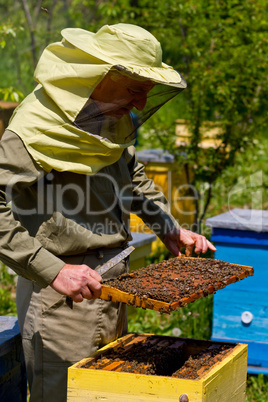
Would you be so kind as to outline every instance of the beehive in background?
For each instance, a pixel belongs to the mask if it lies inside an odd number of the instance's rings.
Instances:
[[[174,156],[162,150],[156,149],[150,149],[137,152],[138,160],[145,165],[145,170],[147,177],[153,180],[157,189],[163,192],[170,204],[172,214],[178,221],[182,227],[189,229],[194,222],[194,214],[195,208],[193,194],[189,191],[188,182],[183,164],[179,169],[178,164],[174,159]],[[132,232],[136,232],[151,233],[150,229],[146,226],[140,218],[133,214],[131,214],[131,219],[130,223]]]
[[[220,127],[214,122],[207,121],[202,124],[200,130],[201,138],[199,146],[204,149],[212,148],[216,148],[220,146],[222,142],[221,138],[222,131]],[[175,131],[177,139],[176,140],[176,146],[182,147],[190,144],[191,138],[191,133],[189,129],[189,121],[182,119],[176,119],[176,126]]]

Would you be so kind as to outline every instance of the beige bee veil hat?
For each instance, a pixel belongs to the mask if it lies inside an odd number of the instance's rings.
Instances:
[[[180,74],[170,66],[162,62],[162,52],[161,45],[157,39],[150,33],[146,30],[138,26],[130,24],[119,23],[114,25],[106,25],[101,28],[95,33],[79,28],[66,28],[61,31],[63,38],[73,46],[110,65],[116,66],[119,70],[127,72],[136,76],[151,80],[154,82],[180,88],[186,88],[186,82]]]
[[[46,171],[69,171],[82,174],[93,174],[104,167],[116,162],[127,147],[135,144],[137,129],[161,107],[185,88],[187,84],[180,73],[162,62],[162,54],[161,45],[154,36],[144,29],[135,25],[121,23],[114,25],[104,25],[96,34],[79,28],[67,28],[62,30],[62,40],[49,45],[44,49],[33,76],[38,84],[31,94],[27,96],[15,111],[9,124],[9,129],[19,135],[28,151],[36,162]],[[91,95],[95,88],[112,69],[135,80],[150,80],[156,84],[148,94],[145,107],[140,111],[133,108],[136,116],[135,121],[129,113],[118,120],[106,117],[99,112],[91,100]],[[85,126],[81,123],[81,116],[86,119]],[[86,111],[89,106],[90,112]]]

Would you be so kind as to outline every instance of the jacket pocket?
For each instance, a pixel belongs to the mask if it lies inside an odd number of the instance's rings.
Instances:
[[[92,243],[93,233],[89,230],[72,220],[65,217],[60,212],[54,212],[50,219],[42,223],[36,235],[36,237],[47,250],[56,255],[70,255],[84,253]]]

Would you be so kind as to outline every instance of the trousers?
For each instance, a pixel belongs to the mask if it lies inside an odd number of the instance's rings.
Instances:
[[[17,308],[18,320],[21,333],[31,402],[65,402],[67,398],[67,375],[69,366],[89,356],[103,346],[127,333],[127,323],[126,304],[110,302],[99,299],[89,301],[85,299],[80,303],[73,303],[73,310],[66,303],[66,296],[60,295],[49,286],[45,288],[41,288],[33,282],[19,276],[17,287]],[[61,257],[67,264],[85,264],[94,269],[103,264],[123,249],[107,249],[100,255],[92,255]],[[128,271],[128,259],[125,259],[107,272],[102,278],[111,279]]]

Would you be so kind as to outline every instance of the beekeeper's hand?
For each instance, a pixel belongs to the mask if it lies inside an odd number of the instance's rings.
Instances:
[[[89,300],[98,298],[101,294],[101,283],[102,277],[95,271],[86,265],[77,265],[65,264],[61,270],[58,274],[50,284],[51,287],[59,293],[68,296],[72,298],[74,302],[82,302],[84,298]]]
[[[174,229],[167,233],[163,241],[168,250],[175,256],[180,256],[181,254],[180,248],[185,247],[185,256],[190,256],[194,248],[195,253],[199,254],[200,253],[205,253],[209,249],[216,252],[216,249],[211,242],[206,239],[206,237],[182,228],[178,229]]]

